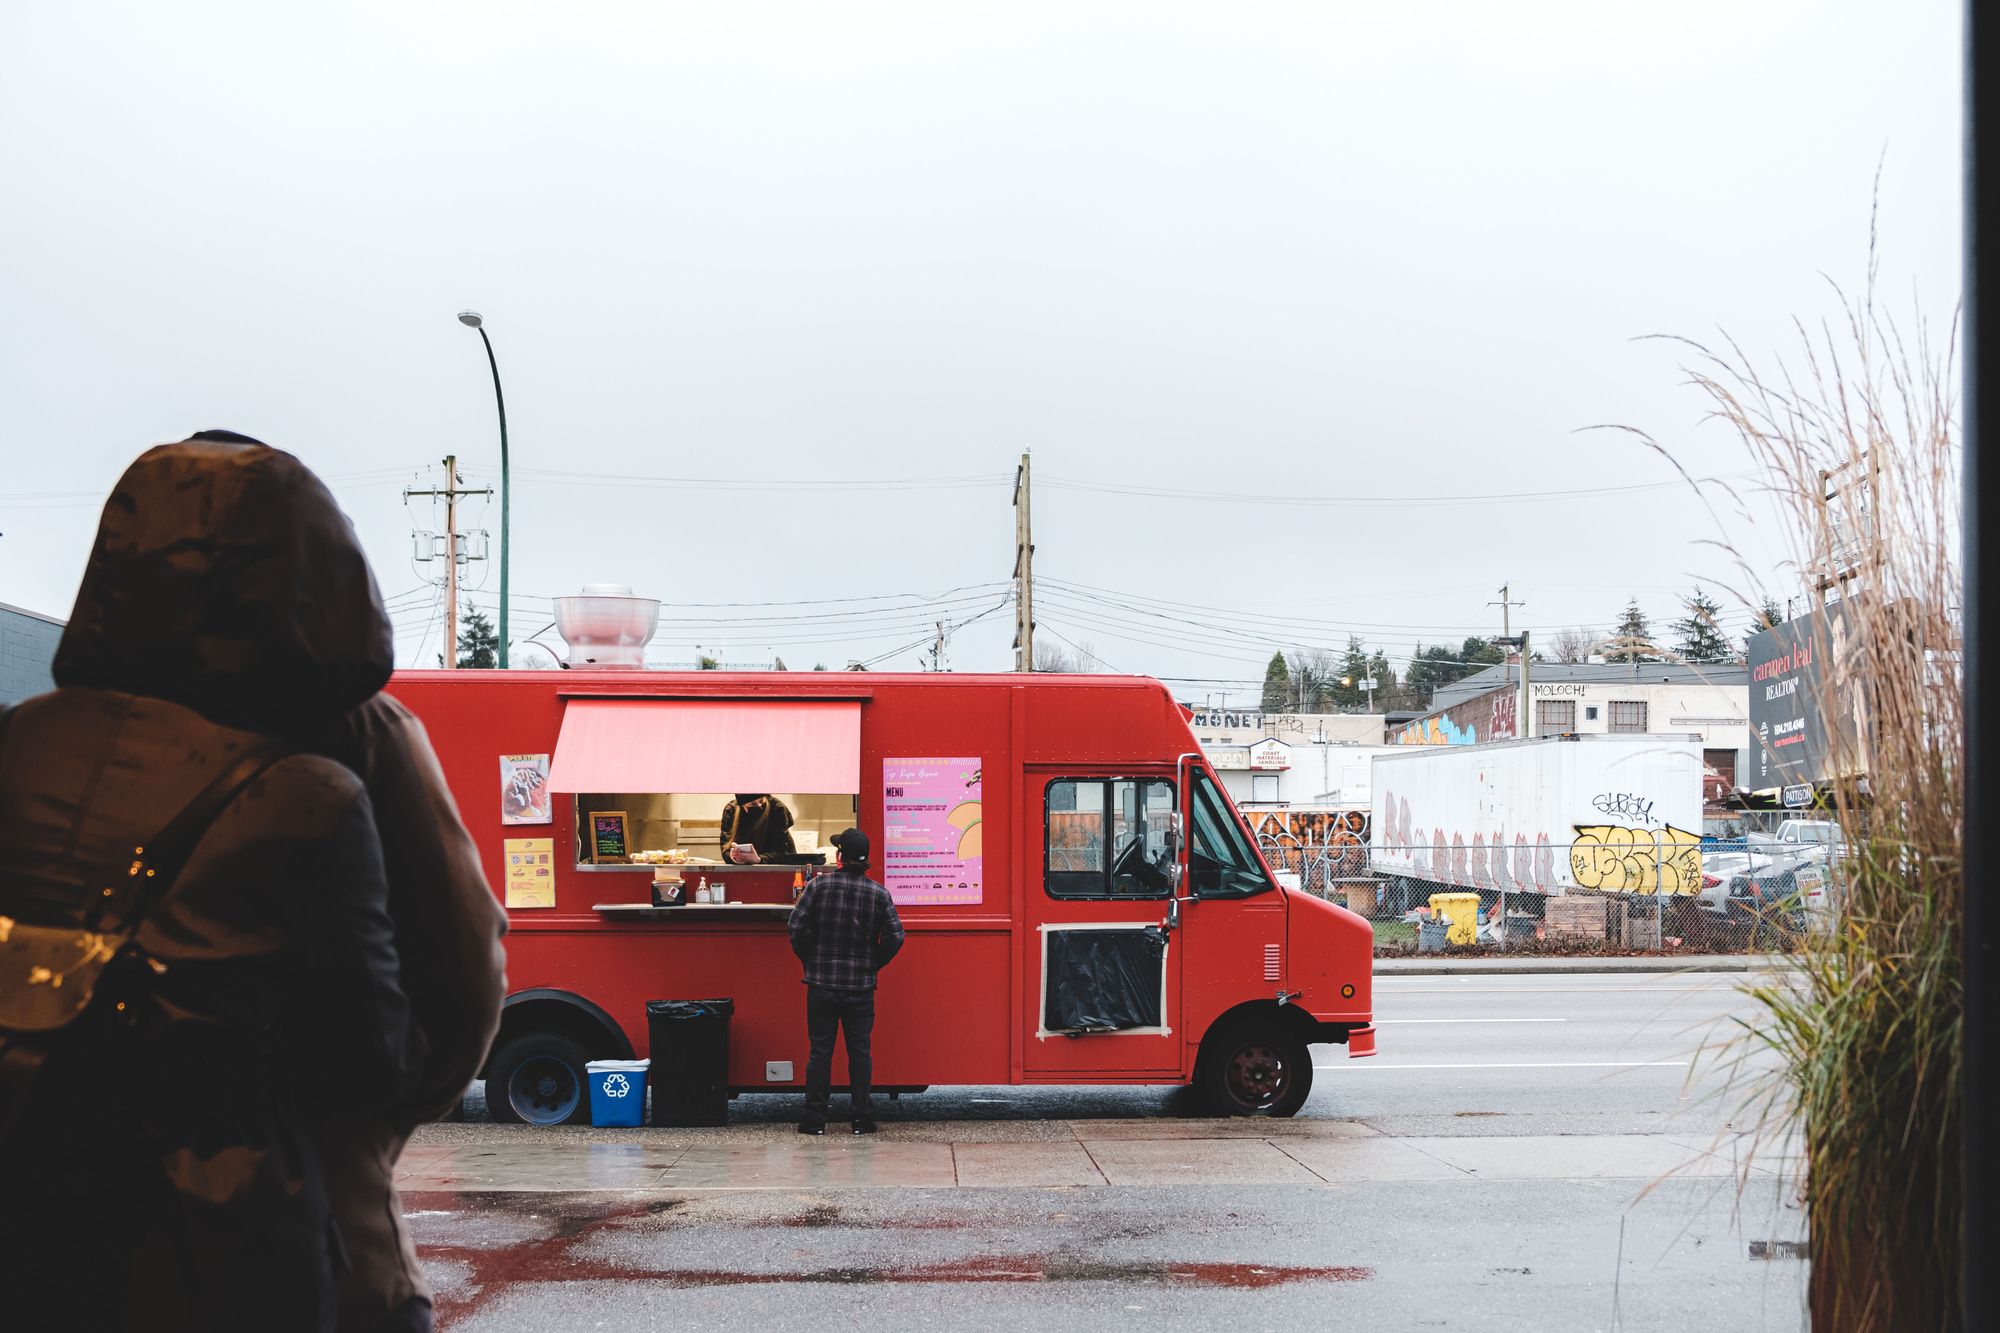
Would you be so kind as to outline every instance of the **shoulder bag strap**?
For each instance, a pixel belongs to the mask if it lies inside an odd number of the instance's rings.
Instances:
[[[159,833],[133,849],[126,876],[141,881],[125,902],[125,909],[115,929],[117,934],[128,937],[165,895],[211,825],[251,783],[277,763],[297,752],[293,747],[274,741],[253,747],[208,784]]]

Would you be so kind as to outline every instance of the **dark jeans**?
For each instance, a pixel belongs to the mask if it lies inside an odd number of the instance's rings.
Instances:
[[[847,990],[807,985],[807,1021],[810,1049],[806,1072],[806,1120],[822,1123],[826,1118],[830,1096],[831,1067],[837,1026],[844,1032],[849,1067],[852,1114],[857,1118],[872,1117],[871,1085],[872,1079],[871,1035],[875,1017],[875,994],[873,990]]]

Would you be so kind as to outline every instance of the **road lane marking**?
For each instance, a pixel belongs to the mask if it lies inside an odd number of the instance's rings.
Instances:
[[[1445,1024],[1470,1023],[1565,1023],[1571,1020],[1565,1017],[1486,1017],[1482,1018],[1379,1018],[1374,1020],[1374,1024],[1401,1023],[1405,1024],[1420,1023]]]
[[[1655,987],[1429,987],[1405,987],[1383,988],[1378,985],[1378,993],[1391,993],[1397,996],[1423,994],[1465,995],[1478,994],[1505,995],[1544,994],[1576,995],[1601,994],[1681,995],[1742,993],[1741,988],[1734,986]]]
[[[1602,1068],[1686,1067],[1692,1062],[1687,1060],[1649,1061],[1465,1063],[1381,1063],[1370,1059],[1362,1063],[1316,1064],[1315,1069],[1327,1070],[1339,1068],[1369,1068],[1381,1070],[1500,1069]]]

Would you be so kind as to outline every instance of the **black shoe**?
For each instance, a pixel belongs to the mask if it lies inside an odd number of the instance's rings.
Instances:
[[[852,1133],[856,1135],[876,1134],[879,1130],[879,1126],[873,1118],[865,1117],[859,1117],[852,1121]]]
[[[820,1136],[824,1134],[825,1130],[823,1122],[803,1121],[797,1125],[797,1132],[806,1135]]]

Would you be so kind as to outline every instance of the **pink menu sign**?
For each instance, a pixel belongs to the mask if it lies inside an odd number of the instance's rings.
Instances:
[[[983,884],[981,760],[977,758],[920,757],[884,759],[884,855],[880,864],[884,882],[897,905],[980,904]]]

